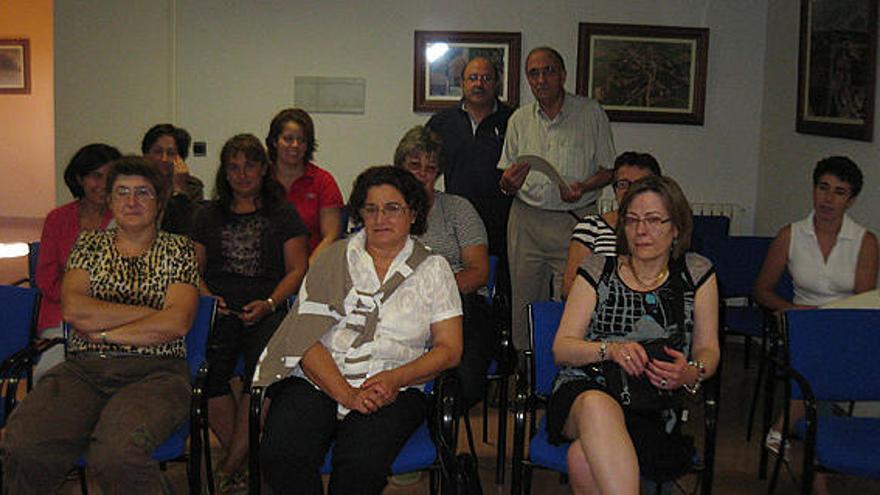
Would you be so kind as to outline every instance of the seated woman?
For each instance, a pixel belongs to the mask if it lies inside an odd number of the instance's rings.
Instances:
[[[461,410],[466,411],[482,398],[485,387],[487,369],[497,347],[497,339],[491,319],[490,310],[483,297],[476,292],[487,283],[489,274],[488,241],[485,228],[477,212],[470,202],[462,197],[437,191],[434,187],[442,170],[438,161],[442,151],[442,141],[438,134],[423,126],[415,126],[406,133],[399,143],[394,156],[395,166],[409,170],[424,186],[428,200],[427,231],[418,238],[435,253],[445,257],[455,274],[456,283],[462,296],[464,345],[461,361],[455,372],[461,382]]]
[[[144,157],[154,161],[158,166],[160,171],[171,184],[169,195],[160,223],[162,229],[168,232],[183,235],[189,235],[192,225],[194,213],[203,197],[204,186],[199,179],[191,175],[185,161],[188,156],[192,136],[184,129],[167,123],[154,125],[145,134],[142,140],[141,149]]]
[[[846,297],[877,288],[878,244],[876,236],[852,220],[846,212],[854,203],[863,186],[863,176],[857,165],[847,157],[835,156],[819,161],[813,171],[813,210],[807,218],[783,227],[772,242],[754,286],[754,296],[759,303],[773,311],[801,308],[813,308]],[[793,301],[787,301],[775,293],[774,289],[786,268],[792,277],[794,292]],[[780,417],[766,437],[766,445],[770,450],[778,453],[781,440],[782,417]],[[803,402],[794,400],[791,405],[791,421],[799,420],[804,416]]]
[[[687,251],[692,230],[692,217],[688,203],[677,184],[669,178],[649,176],[632,184],[621,204],[618,221],[617,257],[591,256],[586,260],[572,286],[553,346],[555,360],[561,367],[549,402],[547,427],[552,443],[571,439],[567,460],[573,493],[638,494],[640,472],[655,480],[673,479],[689,469],[692,451],[682,439],[679,420],[681,393],[668,396],[669,408],[636,410],[608,383],[647,380],[643,387],[653,392],[685,389],[694,393],[702,381],[715,373],[720,355],[717,332],[718,302],[716,279],[710,261]],[[655,339],[667,339],[661,349]]]
[[[339,238],[343,227],[341,210],[343,206],[342,195],[332,175],[312,162],[313,156],[317,146],[313,121],[306,111],[298,108],[281,110],[271,122],[269,131],[265,141],[269,156],[273,166],[273,175],[284,188],[288,202],[293,204],[310,233],[308,244],[309,261],[313,262],[319,253]]]
[[[615,209],[600,215],[588,214],[573,228],[562,284],[562,293],[564,297],[568,295],[578,269],[585,258],[594,253],[606,256],[615,256],[616,236],[615,230],[619,211]],[[615,199],[618,205],[622,202],[623,198],[632,182],[650,175],[662,176],[659,164],[651,154],[628,151],[618,156],[614,163],[612,185],[614,189]]]
[[[14,494],[54,494],[79,456],[85,454],[89,469],[104,493],[162,494],[163,485],[158,464],[150,458],[154,450],[188,418],[191,388],[184,338],[193,321],[198,306],[198,276],[196,256],[190,239],[156,229],[168,185],[155,165],[139,157],[125,157],[113,164],[106,181],[115,228],[83,232],[72,249],[62,285],[62,314],[72,329],[66,360],[50,370],[10,416],[3,440],[5,489]]]
[[[319,470],[331,443],[335,442],[329,493],[381,494],[393,461],[413,431],[425,420],[429,405],[421,385],[458,364],[462,348],[460,299],[453,274],[444,258],[434,254],[410,234],[423,234],[429,210],[424,188],[409,172],[391,166],[367,168],[356,180],[349,203],[354,221],[364,228],[355,235],[328,248],[311,267],[295,306],[267,347],[254,376],[255,385],[265,385],[278,379],[264,427],[260,458],[264,480],[276,493],[286,493],[296,486],[298,494],[322,494],[323,488]]]
[[[229,383],[240,356],[244,355],[245,377],[251,377],[258,358],[285,315],[287,298],[297,292],[307,269],[307,231],[293,207],[285,201],[281,187],[270,175],[270,164],[264,148],[256,136],[244,134],[229,139],[222,149],[215,184],[216,199],[202,207],[196,214],[192,233],[203,282],[201,293],[218,297],[220,314],[216,320],[209,340],[207,358],[210,365],[206,387],[210,425],[228,454],[219,465],[221,493],[235,485],[245,485],[244,471],[237,472],[247,454],[247,418],[249,395],[234,398]],[[249,391],[249,383],[245,383],[244,390]]]
[[[119,159],[121,155],[117,149],[109,145],[97,143],[87,145],[77,151],[65,169],[64,180],[70,192],[76,199],[51,211],[44,222],[40,243],[40,250],[36,270],[36,283],[42,294],[38,325],[38,336],[46,339],[62,337],[61,318],[61,283],[69,254],[80,232],[106,228],[113,217],[107,205],[106,178],[112,161]],[[46,371],[61,362],[65,356],[62,346],[56,346],[43,354],[34,371],[34,378],[37,382]]]

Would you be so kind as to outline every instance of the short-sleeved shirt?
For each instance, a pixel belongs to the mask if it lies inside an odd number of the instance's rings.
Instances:
[[[286,274],[283,245],[289,239],[309,234],[292,205],[282,202],[269,211],[259,209],[253,213],[239,214],[223,210],[219,203],[211,202],[200,209],[196,216],[192,233],[192,239],[206,248],[207,260],[204,277],[210,291],[221,296],[234,307],[241,307],[255,300],[268,298]]]
[[[607,116],[598,101],[566,92],[561,110],[553,119],[549,119],[536,102],[519,108],[510,118],[502,154],[497,168],[505,169],[516,163],[516,159],[523,155],[536,155],[550,162],[568,182],[583,181],[596,173],[600,167],[611,167],[614,161],[615,153],[611,130]],[[557,184],[541,173],[534,171],[528,174],[523,185],[516,194],[518,198],[531,206],[547,210],[562,211],[578,209],[594,203],[602,190],[598,189],[585,193],[579,201],[572,203],[562,201]]]
[[[163,308],[168,287],[173,284],[188,284],[198,287],[198,266],[192,241],[185,237],[160,231],[150,247],[143,254],[136,256],[124,256],[116,249],[116,229],[112,228],[105,231],[86,231],[80,235],[68,259],[67,270],[81,269],[87,272],[89,277],[89,296],[107,302],[147,307],[159,310]],[[186,354],[184,339],[180,338],[160,344],[141,346],[88,342],[73,332],[67,348],[69,353],[110,353],[185,358]]]
[[[670,268],[670,275],[662,285],[650,291],[638,291],[627,286],[619,276],[616,259],[603,256],[588,256],[577,272],[596,290],[597,303],[584,338],[588,341],[635,341],[639,342],[670,337],[675,333],[682,333],[676,316],[683,304],[683,317],[685,345],[682,351],[688,356],[694,323],[693,316],[696,291],[707,281],[715,271],[709,259],[694,253],[686,253],[683,269],[677,270]],[[588,375],[580,367],[565,367],[559,372],[554,386],[554,390],[564,383],[576,379],[587,379]],[[679,281],[672,280],[677,272]]]
[[[327,208],[342,208],[344,204],[341,193],[335,180],[331,174],[310,161],[305,167],[304,173],[292,183],[286,194],[288,202],[294,205],[301,220],[307,228],[309,233],[308,249],[310,254],[322,239],[320,225],[320,210]]]
[[[369,296],[377,291],[384,282],[379,280],[372,258],[365,249],[366,232],[360,231],[347,242],[346,257],[353,286],[344,301],[345,315],[320,340],[331,354],[337,366],[351,386],[358,387],[368,378],[382,371],[395,369],[416,359],[427,352],[431,344],[431,324],[462,315],[461,301],[454,276],[446,260],[440,255],[429,255],[383,303]],[[360,333],[347,328],[350,320],[361,318],[354,310],[379,303],[379,316],[373,339],[356,348],[351,345]],[[397,272],[406,273],[409,269],[405,262],[412,252],[414,241],[410,238],[391,264],[385,276],[386,281]],[[309,296],[304,283],[299,294],[299,308],[310,304]],[[307,379],[298,365],[292,374]],[[346,413],[343,407],[339,413]]]
[[[466,247],[474,245],[484,245],[488,243],[486,230],[475,208],[465,199],[456,195],[435,191],[434,202],[428,215],[427,230],[419,239],[435,253],[444,257],[450,265],[454,273],[460,272],[464,267],[461,255],[461,250]]]
[[[594,254],[600,254],[606,256],[616,256],[616,233],[613,227],[600,215],[594,215],[590,214],[583,217],[573,230],[571,240],[581,243],[589,249]]]

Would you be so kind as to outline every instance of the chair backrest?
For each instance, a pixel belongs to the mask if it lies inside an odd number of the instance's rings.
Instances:
[[[729,234],[730,218],[725,216],[707,215],[695,215],[693,218],[693,230],[691,242],[691,247],[693,251],[703,254],[707,243],[715,242],[727,238]]]
[[[551,392],[554,378],[559,370],[554,361],[552,346],[562,315],[564,307],[563,302],[553,301],[540,301],[529,304],[529,315],[531,346],[533,357],[533,374],[532,378],[533,392],[541,396],[549,396]]]
[[[751,295],[754,283],[762,266],[773,237],[747,236],[730,236],[725,239],[714,240],[706,244],[703,254],[713,261],[721,292],[723,298],[746,297]],[[790,277],[786,274],[781,278],[777,288],[777,292],[780,296],[790,300],[791,286]]]
[[[37,287],[36,280],[36,274],[40,245],[40,241],[38,241],[28,243],[29,248],[28,255],[28,275],[30,286],[35,288]]]
[[[877,357],[880,352],[880,310],[853,309],[823,310],[789,310],[785,312],[786,330],[789,362],[790,366],[804,376],[809,383],[817,400],[840,401],[880,401],[880,361]],[[795,399],[803,395],[793,386],[792,395]]]
[[[187,351],[187,360],[192,378],[197,375],[199,368],[206,358],[206,354],[208,338],[213,324],[216,311],[216,298],[209,296],[200,296],[199,303],[196,316],[190,329],[185,338]]]
[[[35,334],[37,318],[39,309],[40,293],[36,288],[25,288],[6,285],[1,285],[0,290],[0,322],[2,322],[2,330],[0,330],[0,362],[6,359],[14,353],[25,348]]]

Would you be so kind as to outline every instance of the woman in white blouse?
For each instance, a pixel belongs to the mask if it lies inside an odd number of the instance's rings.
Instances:
[[[754,287],[754,296],[759,303],[773,311],[802,308],[814,308],[845,297],[877,288],[878,245],[876,236],[852,220],[845,212],[854,204],[863,184],[863,176],[858,166],[847,157],[834,156],[819,161],[813,172],[813,211],[807,218],[783,227],[772,242]],[[775,293],[774,289],[786,268],[792,276],[794,296],[792,301],[787,301]],[[779,453],[781,440],[782,416],[767,434],[766,445],[773,452]],[[791,407],[791,422],[797,421],[804,416],[803,402],[793,401]],[[817,477],[816,486],[823,486],[823,480]]]
[[[455,278],[444,257],[431,253],[414,236],[425,231],[428,204],[423,186],[406,170],[388,166],[370,168],[357,177],[349,203],[353,220],[364,227],[358,234],[329,248],[318,259],[305,280],[293,317],[307,315],[298,329],[320,319],[332,322],[319,340],[308,346],[290,376],[273,385],[272,403],[266,419],[260,455],[264,479],[275,493],[285,493],[295,486],[298,493],[317,494],[324,492],[319,471],[330,444],[334,445],[329,493],[382,493],[392,462],[408,438],[426,417],[428,406],[422,385],[459,362],[462,348],[461,304]],[[276,361],[272,341],[263,367],[257,374],[274,374],[266,368]],[[318,273],[324,279],[309,282]]]

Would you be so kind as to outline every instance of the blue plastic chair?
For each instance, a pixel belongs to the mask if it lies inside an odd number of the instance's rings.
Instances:
[[[532,302],[529,307],[531,350],[526,352],[528,376],[517,375],[517,394],[514,413],[515,420],[513,456],[512,494],[530,493],[532,470],[536,467],[567,474],[567,451],[570,443],[551,445],[546,428],[546,419],[544,415],[538,423],[536,419],[538,410],[545,408],[551,393],[554,379],[559,370],[554,361],[552,346],[564,309],[563,303],[555,301]],[[718,411],[718,395],[720,391],[720,365],[715,375],[703,386],[704,422],[705,429],[702,461],[698,456],[694,461],[692,471],[701,475],[700,492],[704,495],[711,494],[714,466],[714,457]],[[526,427],[527,420],[529,424],[529,443],[528,456],[525,455]],[[662,485],[656,484],[657,494],[661,493]]]
[[[201,462],[204,455],[206,463],[209,493],[214,494],[214,484],[212,479],[206,397],[204,395],[204,385],[209,365],[206,360],[207,340],[213,323],[216,310],[216,299],[209,296],[201,296],[196,317],[190,330],[185,337],[188,364],[193,382],[189,421],[185,423],[154,451],[152,458],[159,462],[160,468],[164,470],[168,461],[176,460],[186,457],[190,493],[201,494]],[[87,494],[87,484],[84,470],[86,465],[86,459],[80,458],[75,465],[79,473],[82,494]],[[187,438],[190,446],[189,455],[186,454]]]
[[[0,335],[0,381],[4,382],[5,387],[0,386],[2,390],[3,406],[0,410],[0,428],[5,424],[5,420],[15,405],[19,381],[26,377],[29,390],[31,385],[31,356],[30,344],[35,335],[40,303],[40,294],[37,289],[2,285],[0,289],[0,319],[3,323]]]
[[[817,401],[880,401],[880,362],[876,357],[880,350],[880,310],[836,310],[786,310],[784,333],[788,362],[777,363],[783,374],[793,380],[786,380],[785,395],[785,408],[783,431],[788,431],[788,408],[790,399],[801,399],[805,401],[806,418],[795,425],[796,435],[804,439],[804,447],[801,494],[810,495],[816,469],[880,480],[880,418],[822,415],[817,414]],[[768,492],[772,493],[775,487],[782,460],[778,458]]]
[[[456,405],[452,394],[445,393],[442,386],[434,387],[438,381],[427,383],[425,392],[435,394],[435,409],[429,415],[428,420],[422,423],[409,438],[392,464],[391,471],[393,475],[425,470],[430,471],[430,494],[438,494],[441,489],[441,482],[448,482],[443,465],[452,465],[455,448],[455,438],[454,415]],[[260,495],[262,481],[260,473],[259,452],[263,395],[265,391],[262,386],[253,386],[251,392],[249,423],[249,495]],[[332,461],[333,445],[326,454],[320,470],[321,474],[330,474],[332,470]],[[434,421],[438,430],[432,433],[428,421]]]
[[[729,236],[730,218],[725,216],[707,215],[693,215],[693,229],[691,241],[691,249],[696,252],[701,254],[705,254],[705,248],[707,244],[723,240]]]

